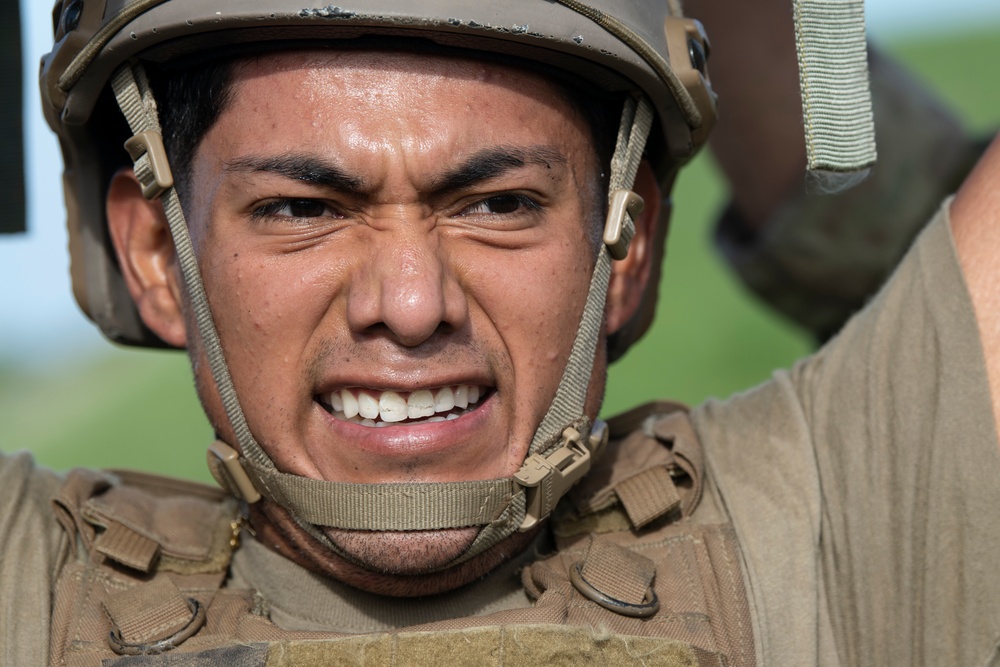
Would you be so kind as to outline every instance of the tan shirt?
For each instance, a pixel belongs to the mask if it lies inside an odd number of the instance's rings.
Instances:
[[[693,416],[703,440],[710,472],[736,528],[748,573],[760,664],[987,665],[996,660],[1000,626],[1000,457],[978,330],[943,210],[923,233],[884,290],[820,352],[761,386],[723,402],[709,402]]]
[[[1000,545],[1000,457],[976,326],[943,214],[930,226],[884,292],[823,351],[763,385],[724,402],[711,402],[695,411],[694,421],[705,444],[709,476],[704,503],[721,505],[731,516],[741,542],[760,665],[916,664],[981,665],[994,656],[1000,629],[1000,578],[994,572]],[[58,561],[59,533],[46,499],[59,481],[53,474],[33,470],[27,457],[0,459],[0,664],[44,665],[47,646],[52,575]],[[239,553],[234,565],[234,583],[256,587],[277,623],[292,627],[368,630],[411,624],[421,609],[392,603],[399,613],[365,614],[365,596],[347,595],[338,585],[319,585],[291,563],[253,548]],[[526,603],[512,584],[510,567],[448,599],[428,599],[426,604],[472,614]]]

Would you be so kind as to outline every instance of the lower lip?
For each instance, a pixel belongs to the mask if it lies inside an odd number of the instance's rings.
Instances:
[[[321,410],[334,434],[339,438],[350,442],[351,446],[374,454],[390,456],[411,456],[415,454],[430,454],[476,444],[475,436],[481,436],[494,410],[496,392],[491,392],[488,397],[482,400],[475,409],[466,413],[455,419],[433,422],[392,424],[380,427],[366,426],[336,418],[317,403],[317,409]]]

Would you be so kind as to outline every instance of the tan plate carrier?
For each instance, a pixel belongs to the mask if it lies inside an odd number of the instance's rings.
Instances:
[[[551,521],[558,552],[525,568],[521,579],[534,606],[367,635],[343,635],[283,630],[270,621],[252,590],[226,588],[225,582],[232,553],[239,543],[240,513],[236,501],[209,487],[141,474],[73,471],[53,502],[55,512],[68,537],[67,556],[57,578],[51,645],[52,665],[126,667],[221,665],[228,667],[272,667],[278,665],[560,665],[605,664],[753,666],[755,653],[745,586],[732,527],[710,511],[697,512],[703,493],[704,469],[701,446],[684,409],[676,404],[657,402],[609,420],[613,440],[593,471],[562,502]]]

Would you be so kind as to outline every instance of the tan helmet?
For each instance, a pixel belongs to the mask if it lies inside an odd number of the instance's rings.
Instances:
[[[657,119],[648,153],[662,178],[702,147],[715,120],[715,101],[704,69],[709,46],[699,23],[680,17],[678,3],[665,0],[566,2],[531,0],[405,2],[401,0],[364,1],[302,9],[304,2],[279,0],[63,0],[55,5],[53,16],[56,44],[43,60],[40,78],[44,112],[50,126],[60,137],[65,166],[64,178],[74,295],[82,309],[111,340],[128,344],[163,347],[164,343],[144,327],[125,288],[105,227],[104,200],[110,176],[129,161],[122,145],[129,136],[119,114],[107,102],[110,77],[119,66],[131,59],[159,63],[183,56],[251,43],[303,40],[348,40],[369,35],[420,37],[442,45],[510,55],[566,71],[603,90],[625,93],[641,91],[652,102]],[[654,293],[643,311],[616,342],[616,354],[624,351],[647,327],[655,300]]]
[[[81,307],[113,340],[154,346],[159,342],[142,324],[121,279],[106,230],[104,199],[110,176],[126,162],[123,142],[147,198],[161,198],[206,356],[237,443],[216,443],[210,450],[209,463],[218,482],[251,503],[263,496],[287,508],[303,528],[333,551],[341,552],[317,527],[391,531],[481,526],[475,542],[446,568],[482,552],[518,530],[529,530],[551,512],[559,498],[585,474],[607,434],[584,414],[584,403],[597,351],[612,260],[625,257],[642,200],[630,190],[645,150],[664,182],[704,144],[715,119],[715,101],[704,66],[709,46],[699,23],[683,18],[674,0],[593,0],[590,6],[574,0],[431,0],[420,3],[398,0],[360,0],[349,5],[308,8],[283,0],[64,0],[54,11],[57,43],[42,63],[41,83],[46,115],[63,146],[74,290]],[[557,392],[529,446],[524,466],[511,478],[448,483],[350,484],[303,478],[279,471],[251,433],[229,375],[163,145],[155,101],[143,65],[248,45],[287,44],[300,40],[350,44],[352,39],[369,38],[417,38],[446,49],[462,49],[514,58],[568,74],[623,100],[616,146],[610,165],[608,216],[580,326]],[[636,338],[648,322],[656,287],[645,308],[629,331]],[[128,123],[128,130],[109,102],[112,94]]]

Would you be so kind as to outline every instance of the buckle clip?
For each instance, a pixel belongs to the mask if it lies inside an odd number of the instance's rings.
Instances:
[[[644,207],[644,202],[641,196],[630,190],[618,189],[611,194],[610,202],[604,231],[603,240],[614,260],[623,260],[627,255],[630,242],[634,233],[634,227],[626,236],[625,232],[625,216],[628,215],[633,224],[635,219],[642,211]]]
[[[251,504],[258,502],[263,497],[253,484],[240,462],[240,455],[236,450],[220,440],[216,440],[213,444],[209,446],[207,454],[208,466],[213,477],[220,486],[227,491]]]
[[[174,181],[161,134],[154,130],[148,130],[135,135],[126,141],[124,145],[134,163],[136,176],[142,186],[143,196],[148,200],[156,200],[174,185]],[[140,160],[144,155],[148,159],[140,165]]]
[[[551,513],[560,499],[590,470],[595,456],[601,451],[608,441],[608,427],[603,421],[597,420],[590,436],[585,439],[576,428],[568,427],[562,433],[562,445],[547,456],[536,454],[529,456],[514,477],[515,482],[524,488],[527,496],[526,516],[517,531],[524,532],[534,527]]]

